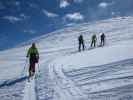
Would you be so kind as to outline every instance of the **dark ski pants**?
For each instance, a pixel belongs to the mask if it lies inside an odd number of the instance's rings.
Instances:
[[[91,45],[91,47],[96,47],[96,41],[94,40],[92,40]]]
[[[101,46],[104,46],[105,42],[105,40],[103,39],[101,39]]]
[[[35,62],[34,61],[30,61],[29,72],[29,77],[33,76],[35,72]]]
[[[79,51],[81,51],[81,46],[84,52],[85,48],[84,43],[79,43]]]

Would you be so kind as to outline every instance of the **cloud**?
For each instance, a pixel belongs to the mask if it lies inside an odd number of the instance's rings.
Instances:
[[[36,34],[36,31],[34,30],[24,30],[24,33],[32,34]]]
[[[13,23],[23,20],[21,18],[13,16],[6,16],[2,17],[2,18],[11,22],[12,23]]]
[[[46,11],[48,10],[43,9],[42,12],[48,17],[52,17],[50,18],[57,17],[60,15],[50,12]]]
[[[60,8],[64,8],[70,5],[69,2],[65,0],[61,0],[60,3]]]
[[[115,12],[111,12],[111,15],[114,16],[115,14]]]
[[[60,8],[65,8],[72,4],[73,3],[81,3],[85,0],[60,0]]]
[[[101,2],[98,6],[102,8],[105,8],[109,6],[109,4],[105,2]]]
[[[16,1],[15,4],[16,6],[20,6],[20,2],[18,1]]]
[[[76,23],[68,23],[70,24],[66,24],[65,26],[70,27],[76,25]]]
[[[38,5],[33,3],[29,3],[29,5],[32,9],[33,8],[37,9],[38,7]]]
[[[5,16],[1,18],[9,21],[9,22],[13,23],[21,21],[26,19],[30,17],[25,15],[25,14],[22,13],[18,16],[20,17],[12,16]]]
[[[22,19],[26,19],[30,17],[25,15],[26,14],[21,13],[20,16]]]
[[[84,16],[78,12],[74,12],[76,13],[69,14],[68,13],[65,17],[70,20],[79,21],[83,20],[84,18]]]

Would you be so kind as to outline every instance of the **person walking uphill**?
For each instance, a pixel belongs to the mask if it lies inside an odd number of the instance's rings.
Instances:
[[[29,78],[33,76],[34,76],[35,72],[35,64],[38,63],[39,57],[39,53],[37,48],[36,47],[35,43],[32,43],[32,45],[29,49],[27,53],[27,57],[29,58]]]
[[[79,48],[78,49],[80,53],[81,49],[81,45],[83,50],[85,49],[84,40],[82,35],[81,34],[78,38],[79,44]]]
[[[95,34],[92,36],[91,47],[96,47],[96,44],[97,38]]]
[[[104,46],[105,44],[105,34],[103,32],[100,37],[101,37],[101,46]]]

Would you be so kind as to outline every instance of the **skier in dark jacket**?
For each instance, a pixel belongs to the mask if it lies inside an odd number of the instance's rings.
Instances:
[[[33,76],[34,76],[35,72],[35,64],[38,63],[39,57],[38,49],[36,47],[35,43],[32,43],[32,45],[29,49],[27,53],[27,57],[29,58],[29,78]]]
[[[92,48],[93,46],[96,47],[96,44],[97,38],[95,34],[92,36],[91,45]]]
[[[100,37],[101,37],[101,46],[104,46],[105,44],[105,34],[103,32]]]
[[[79,48],[78,48],[80,53],[81,50],[81,45],[83,50],[85,49],[84,40],[82,35],[81,34],[78,38],[79,44]]]

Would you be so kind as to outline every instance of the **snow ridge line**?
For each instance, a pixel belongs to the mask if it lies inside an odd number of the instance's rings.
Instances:
[[[122,60],[120,61],[107,64],[96,66],[83,67],[79,69],[74,69],[70,71],[65,71],[63,68],[63,72],[66,73],[74,73],[72,72],[76,73],[75,72],[87,70],[89,68],[90,69],[91,68],[95,69],[93,68],[106,67],[104,68],[109,67],[120,65],[125,65],[131,63],[129,64],[133,64],[133,58],[129,58],[131,59]],[[68,75],[66,76],[71,76],[72,78],[72,75]],[[78,75],[77,73],[76,76]],[[87,71],[86,73],[88,73]]]

